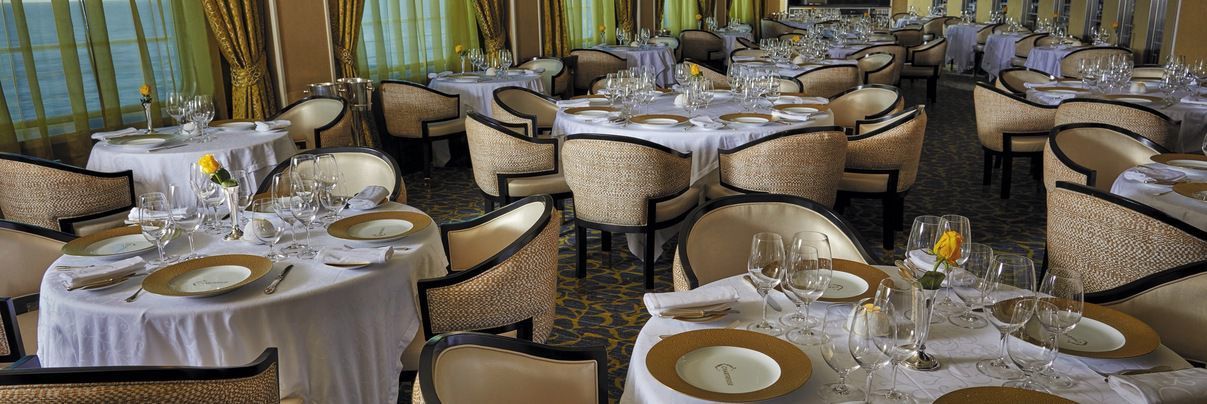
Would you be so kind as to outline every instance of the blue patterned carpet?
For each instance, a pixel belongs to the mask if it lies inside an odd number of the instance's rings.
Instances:
[[[938,103],[928,107],[929,120],[918,180],[905,203],[907,231],[897,233],[897,250],[883,250],[880,245],[880,205],[878,201],[854,200],[844,215],[859,231],[868,251],[884,264],[901,255],[913,217],[925,214],[960,214],[970,218],[974,242],[986,243],[998,251],[1028,255],[1038,262],[1044,256],[1044,199],[1042,184],[1028,176],[1028,160],[1016,161],[1011,199],[1002,201],[998,196],[1000,172],[995,173],[993,187],[981,186],[982,151],[976,135],[970,78],[966,76],[945,76],[939,87]],[[615,402],[622,392],[633,342],[648,316],[642,304],[643,287],[639,261],[629,253],[623,237],[613,237],[613,249],[610,255],[599,250],[598,232],[590,232],[587,279],[574,278],[574,243],[572,226],[566,225],[561,239],[557,319],[549,343],[560,345],[606,345],[609,357],[610,397]],[[468,219],[482,214],[482,202],[468,168],[435,169],[431,183],[425,185],[420,174],[406,178],[410,203],[433,216],[439,224]],[[671,291],[670,260],[675,242],[670,241],[657,265],[657,291]],[[925,82],[902,84],[909,105],[925,101]],[[411,384],[404,380],[399,402],[409,402]]]

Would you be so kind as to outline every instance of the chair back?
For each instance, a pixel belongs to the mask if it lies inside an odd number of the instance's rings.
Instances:
[[[558,347],[489,334],[459,332],[437,336],[426,343],[421,354],[418,385],[425,403],[531,403],[550,402],[574,404],[603,404],[608,402],[607,355],[604,346],[572,347]]]
[[[1030,83],[1034,84],[1050,82],[1053,78],[1047,73],[1026,68],[1019,68],[1015,67],[1001,70],[998,75],[995,84],[998,88],[1020,96],[1025,96],[1027,88],[1025,84]]]
[[[1052,129],[1044,153],[1044,183],[1047,190],[1051,191],[1059,180],[1089,186],[1105,192],[1109,192],[1117,177],[1130,168],[1151,162],[1151,157],[1167,150],[1144,137],[1128,130],[1104,124],[1088,123],[1058,125]]]
[[[869,121],[860,121],[861,132],[848,138],[847,151],[845,166],[848,172],[853,170],[898,171],[894,192],[903,192],[909,190],[916,181],[928,118],[923,106],[917,106],[906,110]]]
[[[977,31],[976,40],[978,45],[985,45],[990,35],[995,32],[995,29],[1000,25],[996,24],[992,24],[984,27]]]
[[[923,24],[922,31],[924,35],[928,35],[932,38],[940,38],[944,36],[944,29],[949,18],[941,17],[938,18],[934,18]]]
[[[802,83],[792,77],[782,76],[777,76],[778,86],[780,93],[801,93],[803,89]]]
[[[574,75],[573,82],[576,93],[585,93],[590,87],[592,80],[628,68],[626,59],[606,51],[591,49],[573,49],[569,55],[577,57],[577,63]]]
[[[1141,79],[1160,80],[1164,74],[1164,68],[1161,66],[1137,66],[1133,68],[1132,75],[1132,80]]]
[[[303,151],[298,154],[313,155],[328,154],[333,155],[341,173],[337,191],[345,195],[354,195],[369,186],[375,185],[384,187],[389,193],[389,200],[406,203],[406,192],[401,175],[401,171],[395,159],[388,154],[374,148],[360,147],[330,147]],[[257,189],[257,194],[271,193],[273,175],[282,174],[287,178],[291,168],[291,159],[285,159],[266,176]]]
[[[394,137],[411,138],[423,138],[423,122],[447,120],[460,116],[460,96],[443,93],[413,82],[398,80],[382,80],[375,91],[375,99],[373,105],[379,129]]]
[[[467,117],[465,123],[471,163],[476,184],[486,195],[499,196],[505,184],[500,184],[500,174],[517,174],[552,173],[557,171],[558,165],[557,141],[552,139],[536,139],[513,131],[502,122],[472,111]]]
[[[774,38],[786,33],[792,32],[796,29],[779,21],[764,18],[760,20],[760,33],[762,38]]]
[[[1054,126],[1056,107],[1035,103],[994,87],[985,82],[977,82],[973,92],[974,106],[978,137],[983,147],[996,151],[1004,151],[1004,133],[1046,133]]]
[[[715,34],[707,31],[694,29],[680,31],[680,42],[682,46],[680,51],[682,59],[694,59],[704,61],[711,61],[717,59],[714,55],[724,57],[724,40]]]
[[[1178,139],[1170,133],[1170,127],[1174,125],[1168,116],[1150,107],[1123,101],[1086,98],[1076,98],[1062,101],[1058,106],[1054,125],[1061,125],[1073,123],[1103,123],[1126,129],[1141,135],[1158,144],[1168,149],[1175,149],[1178,145]]]
[[[774,194],[748,194],[720,198],[708,202],[692,211],[685,220],[680,232],[672,269],[675,291],[691,290],[724,278],[745,273],[749,252],[748,246],[754,234],[765,232],[777,233],[789,242],[795,233],[802,231],[817,231],[828,235],[833,258],[865,263],[874,262],[852,227],[833,211],[814,201],[795,196]]]
[[[1014,57],[1024,59],[1028,58],[1030,51],[1035,47],[1038,40],[1049,35],[1045,33],[1038,33],[1025,36],[1016,41],[1015,42],[1015,52]]]
[[[307,149],[321,147],[322,140],[319,136],[319,132],[335,125],[348,113],[345,101],[340,98],[321,96],[310,96],[299,100],[285,107],[272,120],[287,120],[291,122],[288,131],[291,139],[295,142],[305,143]]]
[[[1079,79],[1081,78],[1081,74],[1079,70],[1079,65],[1082,60],[1099,59],[1104,59],[1116,55],[1125,55],[1130,57],[1132,53],[1131,49],[1120,47],[1090,47],[1073,51],[1063,57],[1060,62],[1061,72],[1064,77]]]
[[[890,31],[896,38],[899,45],[909,48],[917,46],[923,43],[923,33],[921,29],[913,28],[908,28],[904,29],[901,29]]]
[[[833,207],[839,181],[842,176],[847,148],[847,136],[840,127],[815,127],[780,132],[733,148],[719,150],[720,185],[746,194],[750,192],[794,195],[817,202],[827,207]]]
[[[858,68],[861,74],[860,81],[861,84],[875,84],[892,85],[894,78],[892,69],[895,61],[895,57],[893,53],[885,52],[877,52],[867,54],[858,59]],[[901,72],[897,72],[898,77]]]
[[[901,45],[873,45],[859,50],[848,56],[847,59],[854,60],[858,60],[869,54],[884,52],[891,53],[894,57],[890,65],[891,67],[876,74],[868,74],[864,76],[871,82],[864,82],[869,84],[896,85],[900,80],[901,74],[908,57],[908,52],[907,48]]]
[[[684,59],[684,63],[688,66],[694,65],[698,67],[704,78],[712,81],[715,88],[722,89],[729,89],[728,77],[723,73],[712,68],[708,64],[696,59]]]
[[[807,71],[794,77],[801,85],[801,92],[809,96],[831,98],[859,84],[859,66],[853,65],[834,64],[821,67]]]
[[[491,107],[493,118],[508,123],[526,125],[528,135],[536,136],[540,129],[552,129],[558,108],[555,100],[545,95],[524,87],[510,86],[494,89]]]
[[[576,218],[593,222],[624,226],[639,226],[646,225],[651,215],[647,215],[651,199],[675,195],[687,189],[691,180],[691,154],[678,152],[665,146],[627,136],[584,134],[566,136],[562,149],[563,168],[567,183],[574,195]]]
[[[566,74],[565,64],[558,58],[535,58],[522,64],[518,67],[525,69],[533,69],[540,68],[544,70],[540,73],[545,94],[551,96],[561,94],[555,86],[555,78]]]
[[[734,62],[736,57],[745,57],[764,58],[768,56],[765,50],[744,48],[742,49],[736,49],[730,53],[730,61]]]
[[[124,218],[125,213],[135,205],[133,172],[129,170],[114,173],[93,171],[61,163],[23,155],[0,152],[0,171],[7,174],[0,176],[0,211],[5,219],[78,235],[83,235],[109,228],[122,226],[121,220],[93,225],[95,219],[101,219],[117,215]]]
[[[58,231],[7,220],[0,220],[0,256],[6,257],[5,267],[0,271],[0,297],[16,297],[39,292],[44,272],[62,255],[61,250],[62,246],[75,238],[75,236]]]
[[[938,67],[943,65],[946,55],[948,44],[945,38],[939,38],[910,49],[912,65],[916,67]]]
[[[852,88],[832,99],[829,105],[836,125],[846,128],[854,128],[857,120],[881,117],[898,110],[903,99],[898,89],[891,86],[871,84]]]

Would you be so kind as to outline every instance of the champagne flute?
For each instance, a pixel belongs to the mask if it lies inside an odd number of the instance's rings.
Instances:
[[[957,295],[966,305],[963,311],[959,316],[948,317],[951,323],[961,328],[976,329],[982,328],[988,325],[987,321],[975,314],[972,309],[982,307],[988,272],[994,254],[992,248],[984,244],[970,243],[970,251],[964,264],[960,269],[951,273],[947,279],[950,286]]]
[[[796,303],[797,311],[781,317],[780,322],[786,326],[797,327],[787,333],[788,340],[801,345],[817,345],[823,341],[823,336],[813,330],[820,322],[809,317],[809,306],[824,294],[828,287],[832,277],[832,265],[828,237],[823,233],[811,231],[797,232],[790,245],[784,282],[788,296]]]
[[[992,261],[984,294],[984,303],[987,309],[986,316],[991,324],[1000,331],[1001,349],[996,358],[977,361],[977,369],[987,376],[1002,380],[1012,380],[1021,377],[1022,373],[1009,365],[1007,354],[1007,340],[1009,335],[1023,326],[1026,320],[1034,313],[1035,289],[1035,275],[1032,261],[1024,256],[1014,255],[996,255]],[[1026,315],[1021,317],[1015,315],[1018,310],[1024,310]],[[1033,302],[1029,304],[1014,304],[1020,302]]]
[[[165,245],[172,233],[173,223],[172,208],[167,196],[160,192],[152,192],[138,196],[138,223],[145,238],[156,245],[159,255],[159,260],[147,263],[154,267],[162,267],[172,262],[165,252]]]
[[[855,306],[848,338],[848,347],[853,358],[867,373],[864,391],[866,396],[870,396],[873,380],[875,371],[882,368],[891,361],[890,349],[889,345],[893,343],[895,329],[889,327],[892,306],[881,306],[873,304]]]
[[[176,185],[169,185],[169,199],[173,207],[173,224],[175,229],[186,234],[189,245],[189,254],[178,259],[182,261],[203,257],[195,252],[194,234],[201,226],[204,216],[203,203],[195,193],[186,192]]]
[[[890,308],[885,317],[893,330],[891,344],[883,344],[891,359],[890,389],[877,391],[870,394],[888,401],[900,403],[914,403],[917,401],[907,394],[896,390],[896,381],[897,371],[901,364],[918,353],[919,343],[925,338],[921,333],[925,328],[921,323],[927,321],[926,315],[925,298],[920,284],[911,280],[897,280],[891,278],[882,280],[878,286],[874,301],[876,306]]]
[[[1021,328],[1015,331],[1020,335],[1014,338],[1007,338],[1005,345],[1011,361],[1022,370],[1023,379],[1018,381],[1007,381],[1003,386],[1012,387],[1043,392],[1050,392],[1047,388],[1035,381],[1034,376],[1052,364],[1057,354],[1057,342],[1058,334],[1044,327],[1036,327],[1036,338],[1032,340],[1025,339],[1022,334],[1028,333],[1025,329]],[[1034,313],[1036,301],[1029,299],[1012,301],[1011,322],[1020,323],[1026,323]]]
[[[285,255],[276,252],[275,248],[275,244],[280,241],[285,231],[285,227],[282,223],[278,223],[262,213],[261,215],[251,219],[250,231],[257,240],[268,244],[268,254],[265,256],[275,263],[285,259]],[[275,202],[271,200],[257,200],[252,203],[253,211],[258,212],[272,212]]]
[[[864,392],[857,387],[847,383],[847,378],[852,372],[860,367],[851,354],[850,347],[848,343],[846,325],[851,316],[854,307],[849,304],[835,304],[826,309],[823,324],[823,335],[824,341],[821,346],[821,352],[824,360],[830,368],[838,374],[839,378],[837,382],[824,385],[819,394],[825,402],[845,402],[862,401],[865,397]]]
[[[749,278],[758,292],[763,297],[762,314],[762,320],[747,327],[749,330],[775,336],[783,335],[784,331],[780,326],[773,323],[767,318],[767,308],[771,290],[780,283],[783,277],[785,253],[782,237],[775,233],[763,232],[754,235],[748,265]]]
[[[293,196],[288,199],[289,210],[297,221],[302,225],[303,238],[299,245],[298,257],[306,259],[314,258],[318,252],[309,245],[309,235],[310,225],[316,220],[319,204],[317,193],[317,182],[295,178],[292,182]]]
[[[290,209],[290,201],[293,197],[293,193],[290,179],[291,177],[285,173],[277,173],[271,179],[271,190],[272,210],[284,223],[286,228],[290,234],[291,243],[281,249],[282,254],[287,255],[295,254],[300,251],[300,247],[297,243],[297,236],[293,229],[294,224],[298,222]]]
[[[1052,333],[1057,348],[1060,344],[1060,338],[1075,328],[1082,318],[1084,307],[1084,289],[1081,274],[1075,271],[1059,268],[1050,268],[1042,277],[1038,292],[1039,296],[1036,308],[1036,316],[1043,328]],[[1064,389],[1075,387],[1076,383],[1074,379],[1055,373],[1050,364],[1037,373],[1039,382],[1049,387]]]

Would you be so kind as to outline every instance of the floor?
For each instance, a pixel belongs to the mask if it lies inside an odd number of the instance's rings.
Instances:
[[[999,199],[1000,172],[995,172],[993,186],[981,185],[982,153],[976,134],[972,97],[973,80],[967,76],[947,75],[941,80],[937,104],[927,106],[928,124],[918,180],[906,199],[905,212],[907,231],[897,233],[897,250],[889,251],[881,248],[880,220],[881,208],[878,201],[853,201],[843,215],[858,231],[869,252],[883,264],[901,256],[912,217],[926,214],[958,214],[968,217],[972,225],[972,241],[991,245],[996,251],[1027,255],[1038,263],[1043,258],[1045,217],[1043,185],[1030,177],[1028,161],[1015,161],[1011,199]],[[574,236],[571,225],[566,225],[561,237],[557,319],[548,343],[558,345],[604,345],[608,348],[610,400],[618,400],[623,390],[632,344],[648,316],[642,304],[643,287],[639,261],[629,253],[623,237],[613,237],[614,246],[610,254],[600,252],[597,231],[590,234],[587,278],[574,278]],[[431,182],[425,184],[420,174],[406,177],[410,204],[422,209],[442,224],[473,218],[483,213],[481,200],[468,167],[435,169]],[[670,263],[672,240],[657,264],[657,283],[654,291],[671,291]],[[901,85],[909,106],[925,101],[925,81]],[[403,381],[399,403],[410,402],[411,382]]]

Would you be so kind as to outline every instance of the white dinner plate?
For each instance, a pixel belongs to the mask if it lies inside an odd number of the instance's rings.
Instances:
[[[754,114],[741,113],[737,114],[729,114],[719,117],[722,121],[734,126],[757,127],[767,125],[772,121],[769,115],[759,116],[763,114]]]
[[[807,117],[820,111],[816,108],[806,107],[786,107],[779,110],[790,115],[795,115],[805,117]]]
[[[163,134],[156,134],[133,135],[124,136],[108,139],[107,143],[112,146],[129,149],[137,149],[142,150],[160,146],[172,140],[172,136]]]
[[[601,117],[608,116],[612,112],[604,110],[595,109],[593,110],[585,110],[574,113],[574,115],[584,117]]]
[[[867,291],[869,286],[865,280],[854,274],[840,271],[832,271],[832,277],[828,288],[823,294],[822,298],[829,299],[845,299],[860,295]]]
[[[125,258],[155,249],[155,245],[150,242],[141,234],[130,234],[101,240],[92,244],[85,248],[85,251],[93,255],[100,255],[107,256],[111,258]]]
[[[170,280],[168,285],[173,291],[192,294],[214,292],[242,282],[251,276],[253,272],[249,268],[236,265],[218,265],[197,269],[184,273]]]
[[[1120,101],[1132,103],[1143,104],[1149,104],[1153,102],[1148,99],[1143,98],[1127,97],[1116,97],[1111,99],[1115,101]]]
[[[1107,324],[1084,316],[1073,329],[1060,338],[1060,349],[1084,352],[1109,352],[1122,348],[1127,341],[1123,333]],[[1040,338],[1042,326],[1035,321],[1027,323],[1027,333],[1032,338]]]
[[[684,381],[693,386],[705,390],[719,393],[736,394],[754,392],[771,386],[780,378],[781,370],[776,361],[766,354],[747,348],[731,346],[709,346],[696,349],[683,355],[676,364],[676,372]]]
[[[1178,167],[1195,169],[1202,170],[1207,170],[1207,161],[1189,160],[1179,159],[1177,160],[1170,160],[1165,164]]]
[[[245,131],[254,130],[255,126],[255,122],[226,122],[215,126],[231,130],[241,131]]]
[[[708,93],[713,97],[713,101],[722,101],[732,99],[734,95],[730,90],[709,90]]]
[[[391,241],[404,237],[415,225],[409,221],[401,219],[377,219],[363,222],[348,227],[348,231],[349,235],[362,239],[371,239],[374,241]]]

